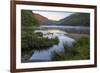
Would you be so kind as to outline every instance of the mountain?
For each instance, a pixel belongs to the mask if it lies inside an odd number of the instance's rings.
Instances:
[[[33,14],[31,10],[21,10],[21,26],[27,27],[30,26],[28,27],[33,26],[38,26],[39,25],[38,21],[33,15]]]
[[[47,18],[37,13],[33,13],[33,17],[35,17],[41,25],[55,25],[59,22],[51,20],[50,20]]]
[[[65,17],[65,18],[60,20],[58,24],[60,25],[64,25],[75,26],[89,26],[90,24],[90,14],[88,13],[76,13],[71,15],[67,17]]]
[[[34,15],[36,19],[40,22],[45,22],[49,19],[37,13],[33,13],[33,17]]]
[[[37,22],[41,25],[57,25],[61,26],[59,25],[68,26],[90,26],[90,14],[88,13],[76,13],[62,19],[58,21],[49,20],[49,19],[39,14],[35,13],[33,13],[33,17],[34,17],[39,21]]]

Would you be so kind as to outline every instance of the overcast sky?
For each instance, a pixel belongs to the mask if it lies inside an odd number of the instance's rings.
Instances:
[[[57,11],[59,12],[49,11],[34,11],[32,12],[37,13],[51,20],[58,21],[61,19],[62,19],[74,13],[70,12],[61,12]]]

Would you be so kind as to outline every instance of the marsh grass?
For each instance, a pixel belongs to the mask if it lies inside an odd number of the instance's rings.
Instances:
[[[74,45],[73,47],[66,47],[68,46],[64,45],[64,52],[58,52],[60,53],[54,52],[53,51],[52,61],[58,61],[71,60],[81,60],[90,59],[90,42],[89,44],[90,40],[89,42],[89,37],[82,37],[78,40],[77,41]]]
[[[22,38],[21,36],[22,42],[21,40],[22,45],[21,43],[22,52],[25,51],[35,50],[39,50],[48,49],[48,48],[53,46],[54,45],[59,43],[59,41],[58,37],[57,37],[50,39],[46,37],[46,38],[41,37],[43,36],[42,33],[26,32],[24,31],[22,34]]]

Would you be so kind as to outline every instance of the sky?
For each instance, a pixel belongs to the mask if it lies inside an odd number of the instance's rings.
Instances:
[[[34,11],[32,12],[37,13],[49,19],[50,20],[58,21],[64,18],[69,16],[70,15],[74,13],[70,12],[63,12],[59,11],[61,12],[57,11],[58,12],[52,11]]]

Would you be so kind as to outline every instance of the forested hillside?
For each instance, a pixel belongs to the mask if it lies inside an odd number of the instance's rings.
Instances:
[[[25,27],[30,26],[35,26],[39,25],[38,22],[38,21],[35,17],[34,15],[33,17],[33,14],[31,10],[22,10],[21,13],[21,25],[23,26],[27,26]]]

